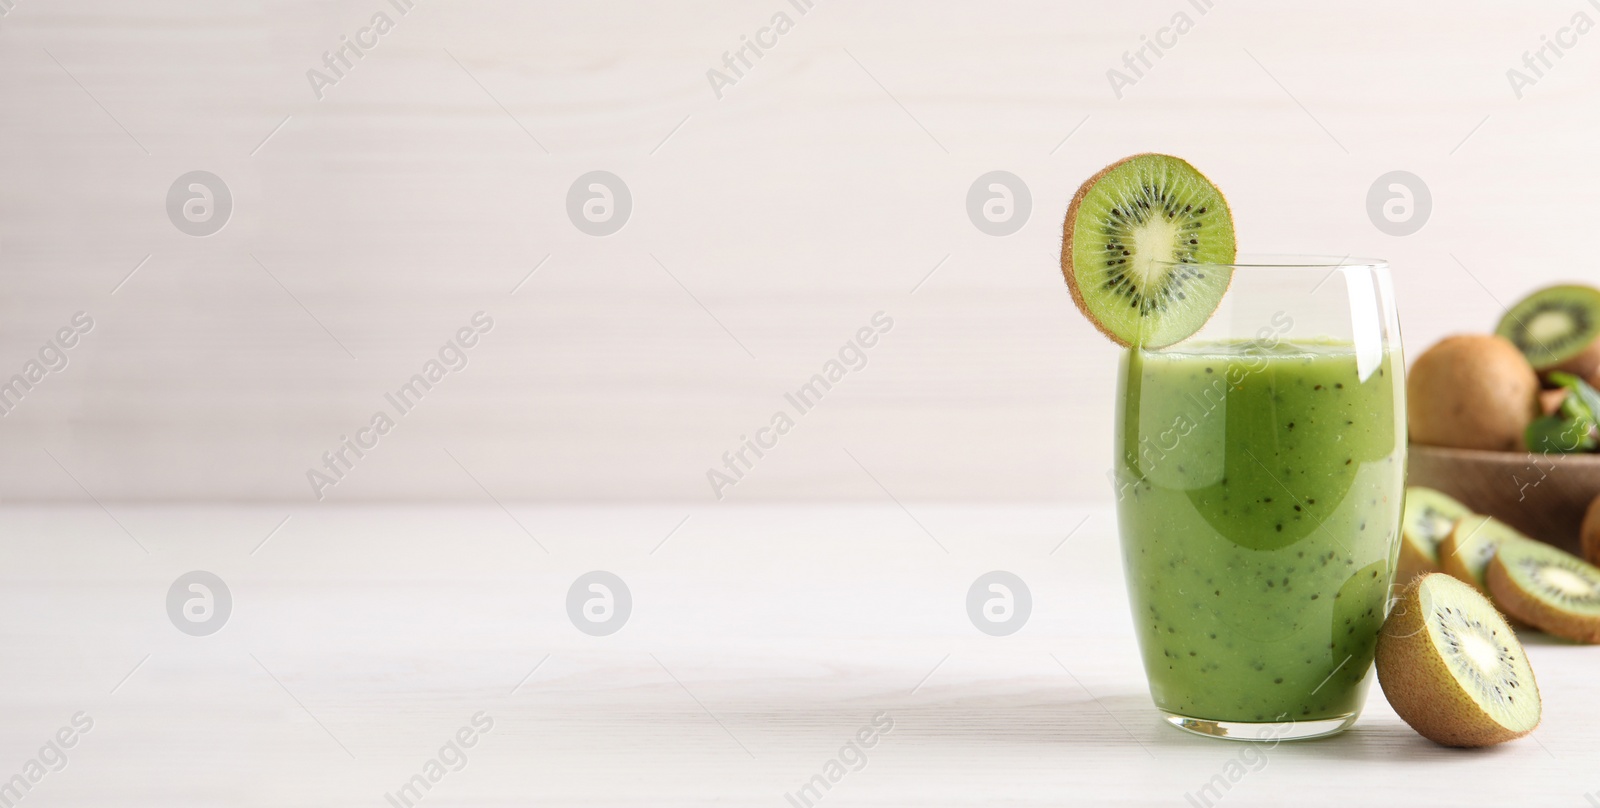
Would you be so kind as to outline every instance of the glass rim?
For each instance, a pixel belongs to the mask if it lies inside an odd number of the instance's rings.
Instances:
[[[1367,258],[1350,255],[1340,256],[1308,254],[1261,253],[1247,253],[1237,256],[1233,262],[1200,262],[1196,263],[1172,262],[1155,259],[1154,263],[1174,266],[1178,265],[1220,267],[1235,269],[1261,269],[1281,271],[1310,270],[1326,271],[1346,268],[1369,269],[1387,269],[1389,265],[1386,259]]]

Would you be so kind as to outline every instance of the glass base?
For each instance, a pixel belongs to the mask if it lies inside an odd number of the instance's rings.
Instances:
[[[1244,742],[1273,743],[1327,737],[1344,731],[1354,724],[1359,714],[1355,712],[1329,718],[1313,720],[1270,722],[1236,722],[1194,718],[1162,711],[1162,715],[1168,723],[1187,732],[1208,737]]]

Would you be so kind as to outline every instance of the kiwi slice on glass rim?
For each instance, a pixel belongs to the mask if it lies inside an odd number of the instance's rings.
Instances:
[[[1406,487],[1401,533],[1402,539],[1395,582],[1403,585],[1417,575],[1439,571],[1439,546],[1443,539],[1451,533],[1457,521],[1473,514],[1466,506],[1445,494],[1434,489],[1418,486]]]
[[[1509,309],[1496,327],[1496,334],[1509,340],[1521,350],[1535,369],[1541,371],[1556,369],[1568,370],[1581,376],[1592,376],[1600,366],[1600,302],[1600,290],[1585,285],[1567,284],[1548,287],[1534,292]]]
[[[1442,745],[1461,747],[1483,747],[1525,736],[1538,725],[1543,708],[1532,669],[1512,628],[1480,593],[1450,576],[1436,573],[1413,579],[1396,602],[1378,637],[1375,658],[1380,685],[1395,712],[1420,734]]]
[[[1495,601],[1512,616],[1551,634],[1590,644],[1600,643],[1600,569],[1552,546],[1535,542],[1512,542],[1500,547],[1488,567],[1487,579]]]
[[[1171,345],[1197,332],[1213,315],[1230,284],[1236,248],[1232,214],[1222,193],[1190,163],[1170,155],[1138,154],[1113,163],[1088,179],[1073,197],[1064,220],[1061,267],[1075,303],[1096,328],[1119,345],[1155,348]]]

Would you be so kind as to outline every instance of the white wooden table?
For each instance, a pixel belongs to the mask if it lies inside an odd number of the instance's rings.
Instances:
[[[389,805],[386,801],[481,711],[493,723],[419,805],[781,805],[875,718],[891,726],[817,803],[831,805],[1229,804],[1581,805],[1599,789],[1600,650],[1529,640],[1547,710],[1533,738],[1482,752],[1449,751],[1422,740],[1396,718],[1375,686],[1362,721],[1345,736],[1269,749],[1192,737],[1163,725],[1149,702],[1131,631],[1110,510],[867,506],[762,508],[401,508],[145,508],[110,506],[1,509],[0,778],[10,778],[80,711],[94,724],[26,794],[27,805]],[[1008,637],[982,635],[966,617],[966,590],[979,575],[998,568],[1022,576],[1034,599],[1028,623]],[[234,603],[223,629],[206,637],[181,634],[164,610],[169,586],[189,570],[208,570],[224,580]],[[634,601],[625,627],[606,637],[579,633],[564,606],[572,581],[590,570],[608,570],[623,579]],[[1217,775],[1237,777],[1219,801],[1199,790]]]

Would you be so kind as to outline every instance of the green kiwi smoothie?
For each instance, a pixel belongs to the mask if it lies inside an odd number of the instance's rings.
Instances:
[[[1117,428],[1115,477],[1125,568],[1137,631],[1155,703],[1168,714],[1215,721],[1246,722],[1311,721],[1349,716],[1360,710],[1395,566],[1404,482],[1404,391],[1389,354],[1359,358],[1351,343],[1258,341],[1197,343],[1157,352],[1128,349],[1123,356]]]

